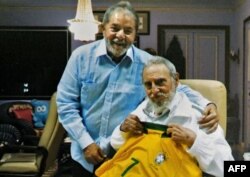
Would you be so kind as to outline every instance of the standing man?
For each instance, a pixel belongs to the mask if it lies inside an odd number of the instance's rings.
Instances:
[[[71,154],[73,161],[73,168],[72,173],[74,177],[85,176],[83,177],[93,176],[94,166],[100,164],[110,152],[110,137],[115,127],[121,123],[137,106],[144,98],[145,94],[141,77],[143,66],[152,56],[137,48],[133,44],[138,28],[138,16],[128,1],[122,1],[110,7],[105,13],[102,25],[104,39],[80,47],[73,52],[71,56],[58,86],[57,95],[57,100],[59,119],[66,130],[72,141],[71,146]],[[206,113],[204,118],[202,124],[209,127],[213,130],[217,127],[218,118],[215,105],[211,104],[207,105],[209,102],[191,91],[191,89],[185,86],[180,86],[180,90],[190,95],[189,98],[198,101],[205,108]]]

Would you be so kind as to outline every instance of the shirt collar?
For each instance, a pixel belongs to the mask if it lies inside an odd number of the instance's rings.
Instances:
[[[100,42],[99,46],[97,50],[96,55],[98,57],[103,55],[107,55],[106,42],[104,38],[100,41]],[[133,45],[127,50],[126,54],[126,58],[132,59],[130,60],[133,61],[134,61],[134,51],[133,53],[134,49],[134,45]]]

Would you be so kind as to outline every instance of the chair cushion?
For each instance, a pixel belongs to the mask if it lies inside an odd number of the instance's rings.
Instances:
[[[27,173],[38,172],[38,168],[36,162],[36,154],[34,153],[7,153],[3,155],[0,161],[0,172],[10,172],[10,171],[14,173],[16,172],[21,173]]]

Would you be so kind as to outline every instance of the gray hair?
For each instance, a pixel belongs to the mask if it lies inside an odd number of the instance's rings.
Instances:
[[[143,72],[146,68],[147,68],[153,65],[157,65],[162,64],[166,66],[167,69],[168,67],[169,73],[170,75],[173,80],[176,80],[178,76],[178,74],[175,67],[173,63],[172,63],[167,59],[163,57],[159,56],[153,56],[153,57],[149,62],[145,64]]]
[[[105,13],[103,19],[102,24],[103,22],[103,26],[104,25],[108,23],[109,23],[110,17],[112,16],[114,12],[120,11],[124,10],[122,11],[127,11],[134,17],[135,23],[135,27],[136,31],[138,31],[139,21],[138,15],[132,6],[129,1],[121,1],[116,4],[108,8]]]

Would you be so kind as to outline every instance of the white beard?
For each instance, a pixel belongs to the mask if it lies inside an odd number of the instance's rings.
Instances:
[[[166,111],[167,110],[175,95],[175,88],[173,88],[170,92],[169,94],[165,94],[160,92],[158,95],[164,96],[166,99],[164,101],[155,103],[156,102],[154,102],[150,99],[149,98],[149,103],[152,105],[153,111],[155,114],[155,115],[159,115]]]

